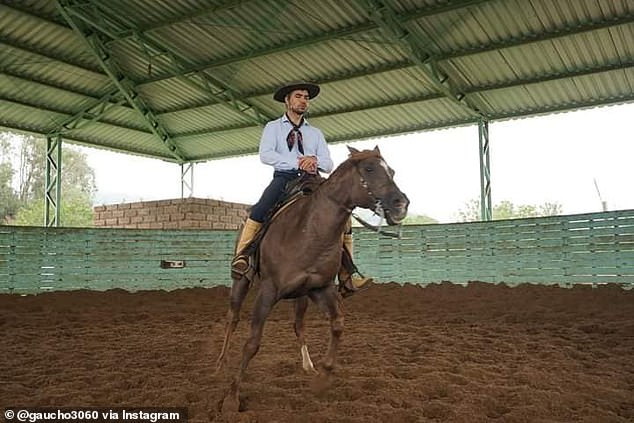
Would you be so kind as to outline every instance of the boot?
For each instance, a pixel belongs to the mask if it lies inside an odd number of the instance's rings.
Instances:
[[[231,268],[232,276],[239,277],[243,276],[247,271],[249,267],[249,257],[245,254],[245,250],[253,240],[263,224],[248,218],[245,223],[240,235],[240,237],[236,246],[235,256],[231,264]]]
[[[349,294],[366,287],[374,280],[372,278],[358,277],[351,274],[346,267],[342,265],[339,270],[338,277],[341,286],[345,287],[345,289]],[[352,234],[345,233],[343,236],[343,245],[349,254],[352,260],[353,255],[353,243]]]

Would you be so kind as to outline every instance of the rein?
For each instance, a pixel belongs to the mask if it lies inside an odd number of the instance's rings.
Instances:
[[[379,225],[373,225],[369,223],[353,212],[351,215],[363,226],[368,229],[372,230],[382,235],[393,238],[401,239],[402,235],[402,224],[398,224],[398,232],[386,231],[381,228],[384,218],[383,214],[378,214],[381,218]],[[380,205],[377,206],[380,207]]]

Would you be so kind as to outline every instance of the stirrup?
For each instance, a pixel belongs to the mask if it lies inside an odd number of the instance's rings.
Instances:
[[[243,277],[248,271],[250,266],[249,264],[249,260],[248,256],[244,255],[238,255],[232,260],[231,265],[231,274],[232,278],[237,279]]]
[[[357,292],[367,290],[373,283],[373,278],[360,278],[365,280],[365,283],[359,287],[355,287],[352,281],[353,277],[349,276],[343,283],[340,282],[338,286],[338,290],[340,294],[343,298],[346,298]]]

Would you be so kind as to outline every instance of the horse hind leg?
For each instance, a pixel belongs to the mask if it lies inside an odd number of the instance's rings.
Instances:
[[[295,319],[294,328],[300,348],[302,359],[302,368],[307,373],[317,373],[311,360],[305,338],[304,319],[308,304],[308,297],[305,296],[295,299]]]
[[[222,348],[216,363],[216,368],[215,372],[218,373],[222,368],[226,360],[226,354],[229,347],[231,338],[236,328],[240,318],[240,312],[242,304],[248,292],[250,282],[245,275],[238,279],[234,279],[230,294],[230,305],[227,314]]]

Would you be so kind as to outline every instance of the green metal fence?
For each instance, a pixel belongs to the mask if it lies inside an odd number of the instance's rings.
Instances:
[[[634,209],[612,212],[474,223],[405,226],[402,231],[402,240],[389,239],[366,230],[355,230],[355,261],[363,272],[383,282],[431,283],[445,281],[460,283],[471,281],[518,283],[556,283],[562,285],[578,283],[616,283],[634,287]],[[96,289],[122,288],[130,290],[159,289],[230,284],[229,265],[235,240],[235,231],[90,229],[0,226],[0,292],[39,292],[45,290]]]
[[[402,240],[396,241],[381,239],[367,232],[360,233],[356,236],[358,257],[368,275],[377,275],[383,280],[425,283],[443,281],[462,283],[470,281],[503,282],[511,284],[527,282],[568,284],[581,283],[605,283],[634,284],[634,210],[587,214],[469,223],[409,226],[404,228]]]

